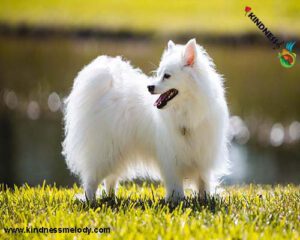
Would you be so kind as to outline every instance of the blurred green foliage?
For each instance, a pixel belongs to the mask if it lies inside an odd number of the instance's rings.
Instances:
[[[120,55],[130,60],[133,66],[141,68],[146,74],[151,75],[158,65],[163,51],[167,44],[167,40],[159,41],[118,41],[95,39],[88,40],[54,39],[43,41],[25,38],[0,38],[0,73],[2,84],[5,88],[12,89],[17,93],[20,102],[25,102],[30,98],[34,99],[47,106],[47,99],[51,91],[56,91],[62,96],[66,96],[69,92],[75,76],[82,67],[96,57],[103,54],[113,56]],[[225,83],[231,114],[238,115],[246,118],[251,116],[261,120],[266,118],[270,123],[278,121],[288,125],[292,121],[300,119],[300,96],[299,79],[300,73],[299,62],[291,69],[287,69],[281,66],[278,57],[278,51],[273,50],[271,46],[262,33],[261,39],[266,41],[266,46],[255,45],[250,47],[244,46],[226,46],[203,43],[198,37],[197,42],[203,45],[216,64],[218,71],[225,76]],[[174,41],[178,43],[185,43],[182,41]]]

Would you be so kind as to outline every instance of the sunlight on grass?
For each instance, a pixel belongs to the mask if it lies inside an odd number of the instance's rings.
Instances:
[[[300,187],[291,185],[274,187],[268,186],[253,185],[240,187],[228,187],[221,197],[209,197],[201,200],[190,195],[185,201],[175,208],[165,204],[163,199],[164,189],[161,185],[157,187],[144,185],[140,186],[132,184],[125,187],[120,187],[116,198],[103,197],[93,207],[74,199],[75,194],[83,191],[75,185],[68,189],[45,185],[33,188],[28,186],[0,191],[0,239],[8,238],[21,239],[29,237],[33,239],[74,239],[75,235],[71,233],[67,234],[4,234],[4,227],[45,227],[49,228],[58,227],[110,227],[111,233],[95,234],[78,234],[76,239],[94,239],[98,237],[104,237],[108,239],[141,239],[145,238],[162,239],[230,239],[299,239],[300,220]]]

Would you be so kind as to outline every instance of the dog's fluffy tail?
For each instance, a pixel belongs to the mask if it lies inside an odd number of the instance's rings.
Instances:
[[[73,88],[70,94],[65,101],[64,115],[65,127],[65,139],[63,143],[63,154],[65,157],[68,168],[74,173],[79,175],[79,171],[84,170],[83,162],[85,151],[85,145],[90,144],[88,141],[88,135],[89,129],[92,124],[92,120],[91,115],[94,114],[99,106],[99,101],[110,89],[113,83],[113,79],[108,67],[107,68],[110,57],[103,56],[96,58],[96,59],[82,70],[79,73],[74,82]]]

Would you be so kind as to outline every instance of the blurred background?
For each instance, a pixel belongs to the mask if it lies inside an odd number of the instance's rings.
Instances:
[[[0,0],[0,182],[8,185],[28,183],[34,185],[42,183],[44,179],[49,183],[70,187],[76,180],[66,168],[61,151],[61,144],[63,137],[62,112],[62,103],[64,98],[70,91],[74,78],[79,70],[97,56],[103,54],[115,56],[122,55],[147,74],[156,68],[168,40],[172,39],[177,43],[184,43],[189,39],[195,37],[215,61],[218,71],[223,74],[226,80],[227,97],[231,113],[231,132],[232,138],[231,159],[233,163],[232,174],[224,180],[228,184],[240,184],[252,182],[273,184],[300,183],[300,60],[290,69],[282,67],[279,61],[278,52],[259,29],[245,14],[245,6],[250,6],[255,15],[280,39],[286,41],[297,41],[294,52],[300,56],[300,2],[296,0],[283,1],[279,0],[271,1],[209,0],[211,1],[185,0],[144,1],[132,0]]]

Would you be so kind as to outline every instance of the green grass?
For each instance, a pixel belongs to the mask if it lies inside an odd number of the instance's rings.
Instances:
[[[184,32],[209,33],[238,33],[250,31],[255,32],[259,31],[255,25],[248,19],[244,15],[244,9],[246,5],[251,6],[254,12],[272,32],[276,32],[296,34],[300,33],[300,13],[300,4],[299,0],[279,1],[268,0],[264,1],[255,0],[251,1],[229,0],[231,1],[215,0],[206,1],[194,0],[170,0],[158,1],[148,0],[144,1],[136,0],[110,0],[106,1],[102,0],[1,0],[0,6],[0,22],[4,22],[12,25],[17,24],[24,23],[30,26],[41,25],[72,27],[97,27],[109,30],[152,31],[160,34]]]
[[[74,195],[83,191],[76,186],[68,189],[44,185],[40,187],[31,187],[27,186],[0,191],[0,239],[95,239],[100,237],[110,239],[241,239],[300,239],[300,187],[291,185],[274,187],[268,186],[253,185],[240,187],[227,187],[222,196],[200,200],[195,197],[189,196],[186,200],[176,207],[165,204],[163,200],[164,189],[161,185],[157,187],[142,185],[144,186],[131,185],[120,187],[116,198],[107,198],[99,199],[93,207],[74,199]],[[110,233],[103,233],[98,235],[94,233],[88,234],[61,233],[51,234],[33,233],[19,234],[8,234],[4,232],[4,227],[45,227],[49,228],[60,227],[110,227]]]

